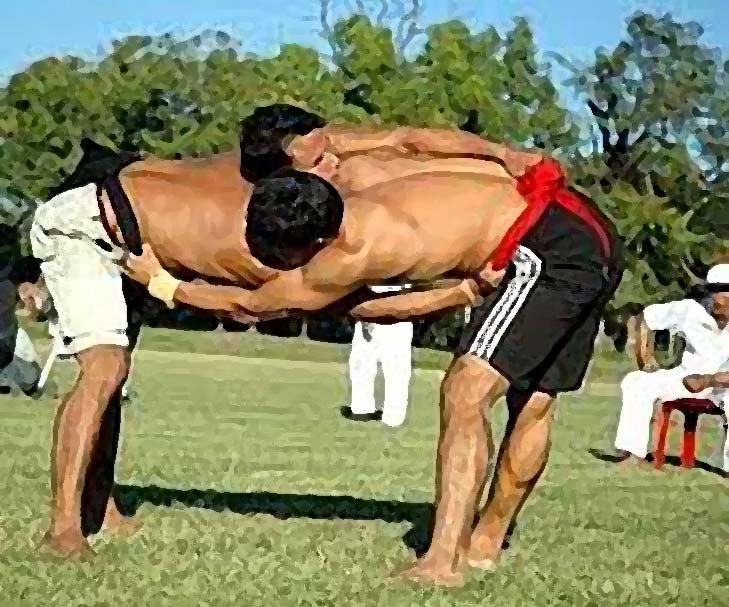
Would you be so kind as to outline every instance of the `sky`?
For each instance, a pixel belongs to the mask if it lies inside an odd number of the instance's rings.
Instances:
[[[33,61],[51,55],[71,53],[90,58],[99,57],[108,47],[110,41],[129,34],[175,32],[188,35],[207,28],[224,29],[240,39],[244,50],[261,53],[274,52],[280,42],[296,42],[325,47],[320,35],[320,0],[107,0],[4,0],[3,13],[0,19],[0,80],[4,80]],[[477,29],[492,23],[503,32],[515,16],[523,15],[530,19],[540,50],[557,52],[574,59],[587,59],[595,47],[615,45],[623,32],[625,19],[638,8],[658,13],[670,12],[680,19],[697,21],[705,27],[707,43],[727,48],[729,24],[728,0],[604,0],[600,3],[587,0],[421,0],[423,25],[458,18]],[[357,0],[328,0],[334,15],[343,15],[356,6]],[[358,0],[376,13],[381,1],[388,1],[393,11],[412,0]]]

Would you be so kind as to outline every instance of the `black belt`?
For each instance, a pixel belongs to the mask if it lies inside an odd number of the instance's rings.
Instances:
[[[102,181],[101,186],[106,191],[111,206],[114,212],[124,243],[130,252],[135,255],[141,255],[142,251],[142,241],[137,220],[128,198],[122,187],[117,174],[110,174]]]
[[[123,151],[117,152],[85,137],[80,143],[82,157],[72,174],[60,185],[49,192],[49,197],[53,197],[63,192],[93,183],[97,184],[101,217],[104,222],[103,206],[100,202],[100,188],[106,190],[126,247],[134,254],[141,254],[141,238],[137,221],[128,199],[119,181],[118,175],[123,168],[141,159],[141,155],[136,152]],[[115,245],[115,238],[108,228],[108,223],[104,226]],[[108,249],[108,243],[103,248]]]

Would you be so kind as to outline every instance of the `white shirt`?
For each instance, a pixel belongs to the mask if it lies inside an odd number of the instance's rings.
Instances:
[[[729,368],[729,325],[722,330],[718,326],[716,320],[695,300],[687,299],[669,303],[652,305],[645,308],[644,317],[646,325],[652,330],[668,330],[682,334],[686,341],[686,348],[680,366],[695,372],[712,373]]]

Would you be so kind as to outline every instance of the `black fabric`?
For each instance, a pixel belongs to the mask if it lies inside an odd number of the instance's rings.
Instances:
[[[18,298],[15,280],[15,269],[20,255],[19,246],[19,234],[16,227],[3,224],[0,227],[0,372],[13,360],[18,328],[18,324],[15,311]]]
[[[49,192],[49,197],[55,196],[63,192],[93,183],[105,189],[114,212],[125,243],[130,252],[141,255],[141,238],[137,221],[127,197],[122,188],[118,178],[119,172],[128,165],[141,160],[141,155],[136,152],[123,151],[117,152],[109,148],[102,146],[91,140],[84,138],[80,143],[83,154],[76,168],[63,183]]]
[[[142,251],[141,235],[137,221],[129,200],[121,185],[117,173],[108,176],[104,181],[102,185],[107,194],[125,243],[129,251],[136,255],[141,255]]]
[[[457,353],[481,356],[506,378],[515,390],[554,393],[576,390],[580,387],[590,361],[604,308],[619,284],[622,276],[622,243],[613,230],[613,254],[607,260],[593,231],[577,217],[557,205],[550,205],[540,220],[525,237],[499,288],[485,299],[483,305],[473,310],[470,322],[463,335]]]
[[[18,328],[17,318],[15,312],[17,300],[17,293],[16,286],[9,280],[0,280],[0,372],[13,360],[17,336]]]

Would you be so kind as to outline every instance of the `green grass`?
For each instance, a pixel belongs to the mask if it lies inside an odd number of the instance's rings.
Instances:
[[[0,512],[0,605],[27,606],[125,605],[130,606],[368,605],[609,606],[724,605],[727,599],[729,508],[726,481],[707,470],[622,471],[589,455],[588,448],[608,446],[613,434],[619,405],[613,380],[625,366],[614,359],[600,358],[593,369],[592,382],[583,393],[564,398],[559,407],[552,457],[542,481],[523,512],[511,545],[495,573],[472,573],[463,589],[446,590],[387,580],[388,571],[413,557],[402,537],[422,531],[432,497],[434,448],[437,431],[437,389],[447,355],[418,352],[409,419],[402,429],[348,422],[339,416],[338,407],[346,402],[346,347],[257,336],[146,331],[134,371],[135,402],[126,409],[118,477],[124,502],[137,507],[146,525],[136,536],[122,540],[99,536],[93,543],[98,557],[91,563],[62,562],[37,555],[33,546],[44,530],[49,482],[48,455],[55,401],[0,397],[3,438],[0,442],[0,480],[4,506]],[[700,437],[699,459],[718,466],[719,437],[713,423]],[[75,371],[73,363],[62,363],[54,374],[65,387]],[[497,433],[504,425],[503,405],[495,410]]]

